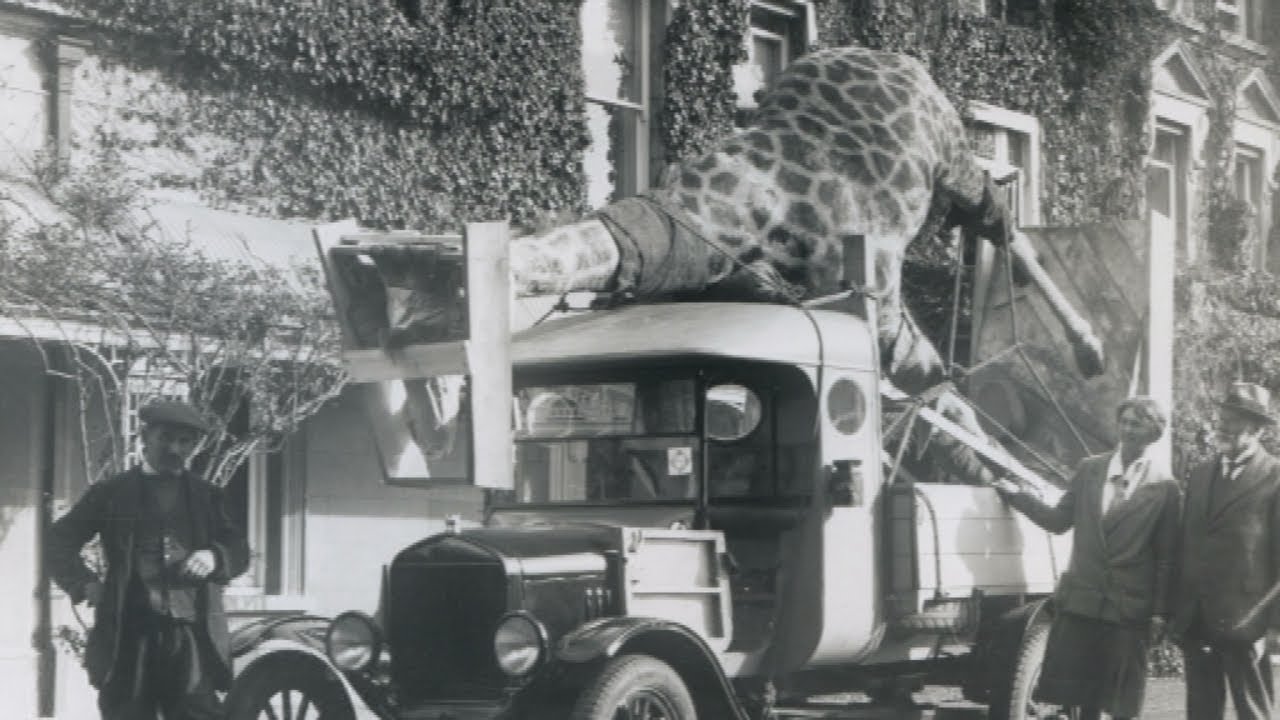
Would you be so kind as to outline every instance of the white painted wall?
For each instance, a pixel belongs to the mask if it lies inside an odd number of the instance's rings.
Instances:
[[[38,618],[35,596],[37,581],[37,555],[32,552],[37,538],[36,501],[38,497],[43,411],[40,401],[45,386],[38,356],[32,351],[10,342],[0,342],[0,579],[0,692],[5,704],[5,715],[12,717],[34,717],[37,709],[36,682],[36,657],[32,642],[32,633]]]
[[[35,39],[14,29],[0,34],[0,107],[5,108],[0,114],[0,173],[18,172],[43,146],[49,132],[51,105],[47,88],[43,80],[45,72],[39,56],[39,48]]]

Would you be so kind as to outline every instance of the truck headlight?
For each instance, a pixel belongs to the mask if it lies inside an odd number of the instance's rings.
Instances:
[[[341,614],[330,623],[325,639],[326,653],[335,666],[346,671],[364,671],[370,669],[378,660],[382,647],[380,633],[372,618],[360,612],[352,611]]]
[[[496,659],[501,670],[508,675],[515,677],[527,674],[542,660],[546,648],[545,631],[539,623],[527,614],[519,613],[506,616],[500,621],[494,634],[494,647]]]

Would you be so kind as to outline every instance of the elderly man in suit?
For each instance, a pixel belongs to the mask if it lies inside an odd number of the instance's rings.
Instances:
[[[1148,397],[1132,397],[1120,403],[1116,412],[1119,443],[1117,450],[1087,458],[1079,464],[1071,484],[1055,506],[1049,506],[1008,480],[997,481],[993,486],[1013,506],[1041,527],[1058,534],[1074,528],[1073,550],[1068,569],[1062,574],[1054,596],[1054,617],[1035,699],[1078,709],[1081,720],[1094,720],[1104,711],[1116,719],[1137,717],[1144,700],[1148,644],[1163,634],[1173,578],[1181,494],[1164,461],[1152,448],[1165,429],[1167,418],[1159,403]]]
[[[1180,640],[1185,658],[1188,717],[1192,720],[1221,720],[1229,688],[1238,719],[1247,720],[1270,717],[1272,701],[1271,670],[1264,643],[1267,629],[1277,627],[1277,610],[1260,604],[1269,587],[1280,578],[1280,463],[1262,448],[1259,441],[1265,429],[1274,423],[1270,413],[1268,391],[1256,384],[1234,383],[1220,407],[1219,455],[1195,469],[1189,477],[1180,551],[1180,576],[1171,633]]]
[[[51,575],[75,603],[86,601],[95,608],[95,622],[85,649],[85,664],[91,683],[99,689],[98,705],[104,720],[153,720],[160,711],[167,720],[210,720],[223,717],[216,690],[229,688],[231,676],[229,633],[222,603],[222,586],[247,568],[250,552],[245,534],[228,516],[219,489],[203,481],[186,467],[206,426],[198,412],[186,403],[159,401],[141,408],[142,465],[91,486],[70,511],[51,526],[48,550]],[[106,564],[106,580],[100,579],[82,560],[80,550],[93,536],[99,537]]]

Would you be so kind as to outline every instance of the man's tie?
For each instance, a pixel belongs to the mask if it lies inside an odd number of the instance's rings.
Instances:
[[[1209,502],[1211,509],[1227,496],[1228,489],[1234,481],[1236,473],[1247,463],[1247,459],[1243,460],[1229,460],[1224,457],[1219,462],[1219,472],[1211,484]]]

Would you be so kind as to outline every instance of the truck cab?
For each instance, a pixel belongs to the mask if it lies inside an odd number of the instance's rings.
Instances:
[[[1047,629],[1044,602],[1069,554],[1069,539],[1051,537],[1005,507],[992,490],[932,473],[903,438],[885,438],[889,418],[920,409],[886,391],[869,321],[848,312],[781,305],[689,302],[622,306],[550,320],[514,335],[510,342],[511,488],[491,492],[483,526],[452,529],[409,545],[389,560],[380,617],[348,612],[333,619],[301,618],[246,630],[239,639],[240,669],[229,702],[233,718],[274,717],[299,697],[328,717],[405,718],[760,718],[806,712],[814,695],[863,692],[873,706],[925,683],[956,685],[996,717],[1025,717]],[[1039,487],[1050,501],[1059,490],[1046,481]]]

